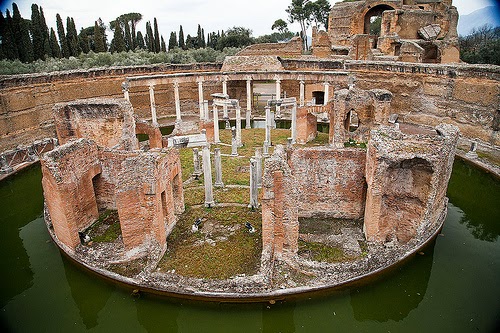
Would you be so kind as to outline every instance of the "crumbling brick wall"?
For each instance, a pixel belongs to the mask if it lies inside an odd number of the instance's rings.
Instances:
[[[443,124],[437,127],[435,132],[402,132],[389,127],[382,127],[372,131],[371,140],[368,150],[366,168],[366,180],[368,185],[364,224],[364,229],[367,240],[382,242],[396,240],[400,242],[407,242],[425,228],[430,228],[439,222],[439,216],[443,214],[446,209],[446,188],[452,169],[454,153],[458,138],[458,129],[452,125]]]
[[[285,57],[300,57],[302,53],[302,39],[299,37],[293,37],[289,42],[283,43],[269,43],[255,44],[248,46],[239,52],[238,51],[237,56],[259,56],[263,55]]]
[[[315,139],[317,135],[317,117],[313,114],[309,112],[310,107],[297,107],[296,124],[296,142],[299,144],[304,144]]]
[[[315,216],[348,219],[359,219],[363,217],[365,204],[366,184],[364,179],[366,155],[365,149],[353,148],[332,149],[324,147],[316,148],[293,149],[289,151],[289,164],[293,174],[297,181],[299,216],[308,217]]]

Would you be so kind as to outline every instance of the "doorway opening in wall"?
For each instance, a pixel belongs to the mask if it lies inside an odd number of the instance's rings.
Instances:
[[[164,190],[162,193],[161,191],[161,202],[163,218],[165,221],[165,219],[167,216],[168,211],[167,210],[166,194]]]
[[[325,95],[324,91],[313,91],[312,94],[315,106],[316,105],[324,105],[324,95]]]
[[[439,63],[440,61],[440,53],[437,46],[433,44],[429,44],[427,45],[423,45],[424,51],[423,62],[426,63]]]
[[[350,132],[354,132],[358,129],[360,124],[358,115],[357,114],[354,110],[355,109],[353,109],[348,112],[344,121],[344,126],[346,130]]]
[[[395,9],[388,5],[379,5],[372,8],[365,14],[364,23],[364,34],[370,35],[372,42],[371,48],[373,49],[377,48],[378,37],[379,37],[381,33],[382,15],[384,11],[389,10],[393,10]]]

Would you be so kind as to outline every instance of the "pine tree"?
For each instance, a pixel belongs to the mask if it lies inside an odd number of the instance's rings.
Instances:
[[[60,47],[57,40],[55,32],[53,28],[51,28],[50,33],[50,44],[52,57],[57,58],[61,58],[61,52]]]
[[[124,35],[126,50],[133,50],[133,47],[132,38],[128,21],[124,22]]]
[[[59,40],[62,56],[66,58],[69,58],[70,54],[65,32],[61,17],[59,14],[56,14],[56,22]]]
[[[34,60],[33,53],[33,47],[30,36],[29,31],[28,23],[21,16],[17,6],[14,2],[13,5],[12,28],[14,39],[16,43],[20,61],[25,62],[31,62]]]
[[[115,21],[114,32],[113,39],[111,45],[111,50],[109,50],[113,53],[118,52],[122,52],[126,51],[125,43],[120,23],[117,21]]]
[[[52,49],[50,45],[50,38],[49,31],[44,15],[43,9],[40,5],[39,9],[40,11],[40,21],[43,39],[44,50],[44,54],[49,56],[50,57],[55,57],[52,52]]]
[[[168,49],[169,51],[174,49],[178,47],[176,32],[171,32],[169,40]]]
[[[144,38],[141,31],[139,31],[137,32],[136,43],[137,47],[141,49],[145,49],[146,48]]]
[[[42,31],[42,27],[40,21],[40,16],[39,12],[38,5],[32,3],[31,9],[32,13],[31,14],[31,32],[33,48],[33,55],[35,60],[42,59],[40,60],[45,60],[44,51],[43,38]]]
[[[184,49],[186,49],[185,43],[183,29],[181,24],[179,32],[179,37],[178,42],[179,48]]]
[[[147,50],[150,52],[154,52],[154,38],[150,22],[148,21],[146,24],[146,33],[145,42],[147,46]]]
[[[106,47],[102,30],[97,21],[95,21],[94,30],[94,52],[98,53],[102,52],[106,52]]]
[[[157,20],[158,19],[154,18],[154,52],[159,53],[161,50],[160,39],[158,29]]]

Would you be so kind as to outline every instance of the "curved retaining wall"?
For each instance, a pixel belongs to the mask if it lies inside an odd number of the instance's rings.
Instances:
[[[274,80],[276,75],[282,76],[281,88],[290,96],[299,97],[299,80],[306,81],[306,101],[311,98],[312,91],[308,87],[321,87],[321,83],[328,79],[331,89],[341,89],[347,87],[347,75],[354,76],[358,87],[365,89],[384,88],[394,94],[391,113],[398,113],[403,121],[433,126],[443,121],[458,126],[463,136],[473,139],[478,139],[492,146],[500,146],[500,67],[489,65],[446,65],[382,62],[279,59],[283,65],[284,71],[266,72],[246,72],[243,64],[240,72],[220,73],[223,64],[158,65],[85,70],[55,73],[12,76],[0,78],[0,152],[44,137],[55,137],[51,110],[54,104],[82,98],[123,96],[120,84],[128,77],[158,75],[173,75],[180,80],[180,103],[183,116],[198,114],[198,77],[203,76],[204,99],[210,99],[210,93],[222,91],[221,76],[229,76],[228,92],[231,97],[239,99],[242,106],[246,102],[246,78],[250,76],[254,81]],[[168,82],[154,86],[158,117],[173,118],[175,112],[173,87]],[[136,113],[141,117],[149,117],[149,87],[145,84],[131,89],[130,98]]]

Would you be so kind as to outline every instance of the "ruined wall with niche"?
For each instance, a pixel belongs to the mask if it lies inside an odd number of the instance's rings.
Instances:
[[[381,127],[373,131],[367,154],[366,179],[368,185],[364,225],[365,237],[370,241],[386,242],[395,240],[404,243],[416,236],[424,230],[431,229],[443,220],[446,213],[446,190],[453,166],[454,152],[458,138],[458,130],[454,125],[442,124],[437,127],[435,131],[424,130],[417,128],[404,128],[400,131],[390,127]]]
[[[95,117],[106,115],[120,123],[119,128],[135,129],[134,117],[122,117],[131,111],[131,104],[125,100],[97,99],[74,101],[56,106],[54,114],[57,123],[66,122],[67,127],[56,126],[63,131],[59,136],[68,142],[64,145],[57,147],[42,158],[43,187],[48,209],[56,235],[61,242],[73,250],[80,242],[78,232],[85,230],[97,219],[99,210],[116,209],[119,216],[123,242],[126,250],[141,248],[146,250],[164,248],[167,231],[176,223],[176,214],[183,213],[184,205],[180,160],[178,152],[174,149],[155,148],[148,151],[137,150],[137,139],[126,131],[116,131],[120,134],[127,133],[118,137],[118,142],[106,147],[84,138],[67,137],[68,128],[73,129],[78,126],[88,129],[90,125],[95,124],[95,118],[89,116],[93,111]],[[77,116],[83,111],[88,116],[81,118],[66,117],[64,110],[73,110]],[[98,132],[81,131],[78,135],[96,137]],[[110,143],[104,137],[100,143]],[[102,126],[97,126],[95,130],[102,130]]]
[[[363,218],[365,202],[365,182],[364,178],[366,155],[366,150],[357,148],[334,149],[322,147],[318,148],[292,149],[288,151],[288,162],[293,174],[296,179],[299,193],[298,200],[299,216],[308,217],[324,217],[348,219],[358,219]]]

